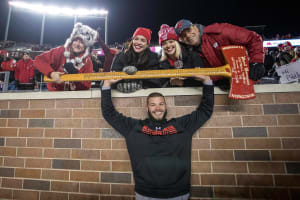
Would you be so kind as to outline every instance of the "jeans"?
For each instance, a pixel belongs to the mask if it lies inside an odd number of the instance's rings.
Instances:
[[[136,200],[188,200],[190,195],[189,193],[184,195],[179,196],[170,198],[154,198],[141,195],[137,193],[136,194]]]

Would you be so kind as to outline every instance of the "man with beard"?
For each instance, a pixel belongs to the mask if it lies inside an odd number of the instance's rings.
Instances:
[[[73,82],[63,82],[60,77],[61,75],[66,73],[70,74],[83,73],[93,73],[93,65],[91,59],[89,55],[89,47],[93,45],[97,41],[98,32],[87,26],[80,23],[74,24],[74,28],[70,36],[66,41],[64,45],[50,50],[40,55],[35,58],[34,65],[39,71],[53,80],[53,82],[49,82],[47,85],[48,90],[51,91],[76,90],[87,90],[91,88],[91,81]]]
[[[213,112],[214,100],[214,90],[212,82],[208,76],[194,75],[195,80],[202,81],[203,85],[203,93],[201,102],[197,109],[190,114],[168,120],[166,119],[167,111],[167,107],[165,99],[163,95],[156,92],[148,95],[146,108],[149,118],[142,120],[127,117],[116,111],[111,98],[111,85],[120,80],[105,80],[101,90],[101,107],[103,116],[107,122],[123,136],[125,137],[134,177],[136,196],[136,200],[145,200],[147,199],[156,200],[160,199],[185,200],[189,199],[190,188],[191,166],[191,150],[192,136],[211,116]]]

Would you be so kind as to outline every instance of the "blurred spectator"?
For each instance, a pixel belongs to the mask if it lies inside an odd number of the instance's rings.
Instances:
[[[1,58],[2,62],[0,67],[0,71],[9,71],[10,73],[9,77],[9,81],[8,90],[15,90],[15,83],[14,74],[16,66],[16,61],[8,56],[8,52],[2,49],[0,57],[1,55]]]
[[[275,58],[271,55],[270,56],[269,51],[267,47],[264,47],[264,57],[265,55],[264,60],[265,72],[264,76],[268,76],[268,73],[272,68],[275,62]]]
[[[291,62],[295,62],[295,61],[299,60],[300,56],[300,46],[295,47],[295,51],[294,49],[295,54],[294,57]]]
[[[34,70],[33,61],[30,57],[29,53],[28,52],[24,52],[23,54],[23,58],[17,62],[15,72],[15,81],[17,89],[24,90],[33,90],[35,85],[34,76]]]
[[[293,36],[289,33],[287,34],[282,36],[282,39],[291,39],[292,37]]]
[[[293,48],[291,43],[287,41],[288,42],[283,43],[282,50],[279,54],[279,61],[281,67],[281,65],[285,65],[289,63],[290,63],[294,56],[294,53]]]

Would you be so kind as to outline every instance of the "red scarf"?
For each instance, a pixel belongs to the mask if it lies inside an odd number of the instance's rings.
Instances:
[[[174,67],[174,63],[178,60],[176,59],[174,60],[170,58],[168,58],[168,59],[170,66]]]

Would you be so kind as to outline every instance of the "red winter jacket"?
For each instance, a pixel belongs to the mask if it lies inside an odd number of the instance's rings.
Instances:
[[[225,64],[224,58],[221,51],[221,46],[234,45],[238,45],[245,46],[250,59],[249,62],[252,63],[264,63],[264,59],[263,42],[261,36],[254,32],[241,27],[236,26],[226,23],[215,23],[204,28],[203,34],[201,38],[201,49],[204,56],[210,67],[216,67],[221,66]]]
[[[64,55],[65,50],[64,46],[60,46],[44,53],[36,57],[34,61],[34,65],[40,72],[49,77],[50,74],[55,71],[58,72],[64,72],[63,66],[66,62],[66,59]],[[82,60],[85,64],[79,71],[79,73],[92,73],[93,71],[93,67],[92,62],[89,56]],[[47,85],[49,91],[61,91],[65,90],[65,83],[60,84],[49,82]],[[83,81],[81,82],[74,82],[75,86],[76,86],[76,90],[87,90],[91,88],[91,82],[89,81]],[[71,55],[71,59],[74,58]]]
[[[17,80],[21,83],[30,83],[30,80],[33,79],[34,79],[34,71],[33,60],[31,59],[24,60],[22,59],[16,63],[15,76],[15,80]]]

